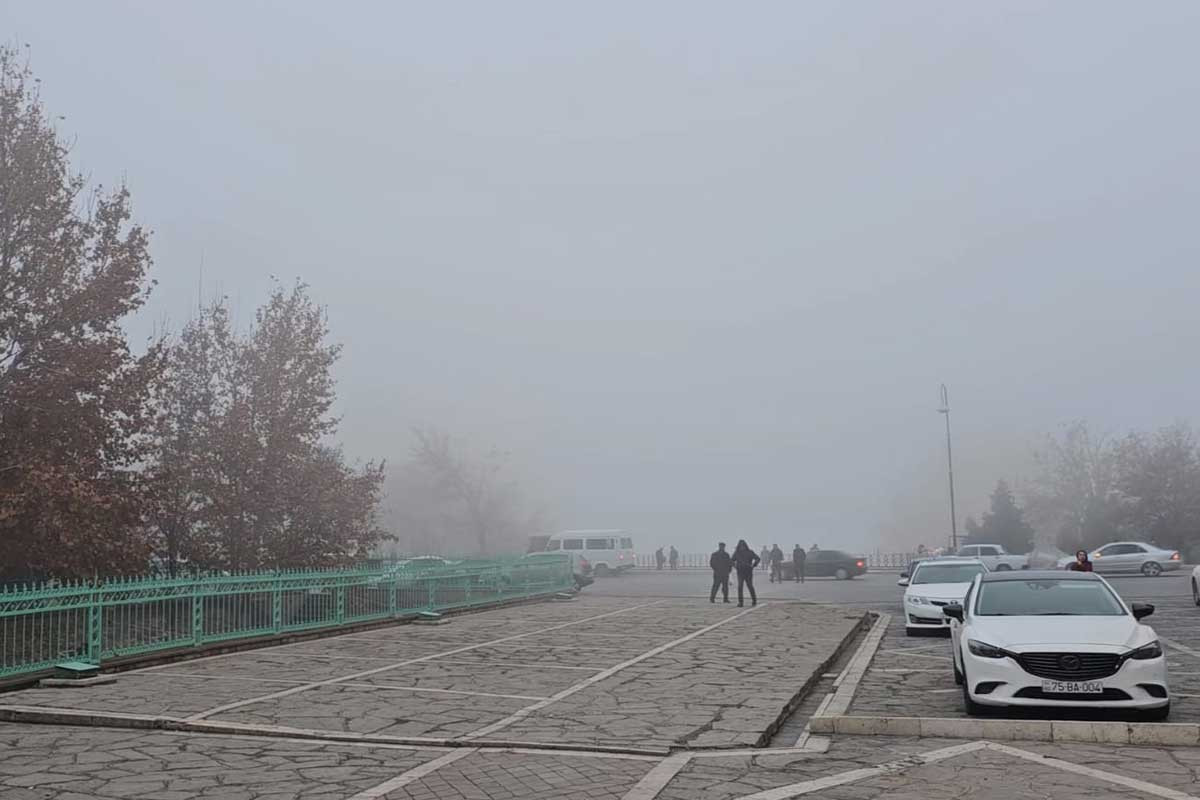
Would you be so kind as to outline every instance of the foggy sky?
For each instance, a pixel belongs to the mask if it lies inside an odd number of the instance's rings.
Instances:
[[[1197,418],[1200,176],[1200,6],[1193,2],[920,3],[201,3],[0,1],[0,36],[30,48],[45,100],[75,143],[73,161],[96,182],[131,186],[137,218],[152,228],[158,290],[131,329],[142,339],[158,324],[181,324],[202,294],[227,293],[244,325],[276,277],[307,280],[345,350],[338,371],[343,444],[352,457],[405,459],[410,425],[428,422],[512,451],[562,527],[631,527],[641,543],[707,550],[716,537],[873,548],[881,537],[935,543],[947,533],[943,420],[935,412],[939,383],[951,386],[961,516],[981,510],[996,477],[1021,477],[1032,438],[1078,417],[1115,432]]]

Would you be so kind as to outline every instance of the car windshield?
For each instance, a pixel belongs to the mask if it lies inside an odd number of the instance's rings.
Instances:
[[[1110,589],[1098,581],[1087,581],[1060,579],[1035,579],[992,582],[983,583],[980,588],[975,614],[982,616],[1119,616],[1126,613]]]
[[[975,576],[986,571],[983,566],[976,564],[921,564],[911,582],[913,584],[969,583]]]

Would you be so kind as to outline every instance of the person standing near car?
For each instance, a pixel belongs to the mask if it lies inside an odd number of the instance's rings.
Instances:
[[[669,552],[669,564],[671,570],[677,570],[678,568],[679,554],[677,550],[674,546],[671,546]]]
[[[760,564],[761,558],[752,551],[743,538],[738,543],[732,557],[737,574],[739,607],[744,606],[743,587],[748,588],[753,607],[757,601],[756,594],[753,584],[753,569]]]
[[[1069,565],[1067,569],[1070,571],[1094,572],[1094,564],[1090,561],[1088,552],[1085,550],[1079,550],[1076,554],[1076,560]]]
[[[725,542],[719,542],[717,551],[710,556],[710,567],[713,572],[713,582],[710,594],[710,603],[714,603],[719,588],[723,592],[723,603],[729,603],[729,577],[734,563],[726,548]]]
[[[778,544],[774,544],[770,552],[770,574],[769,583],[782,582],[782,574],[783,552]]]
[[[801,546],[795,544],[792,553],[792,557],[796,583],[797,582],[805,583],[805,568],[807,555]]]

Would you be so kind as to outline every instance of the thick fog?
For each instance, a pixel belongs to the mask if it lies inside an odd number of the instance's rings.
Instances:
[[[136,217],[152,229],[158,288],[132,327],[139,337],[186,319],[200,298],[226,293],[244,325],[276,278],[308,281],[344,351],[338,366],[340,438],[351,457],[407,460],[413,425],[437,425],[477,444],[511,451],[525,487],[558,527],[628,527],[643,551],[670,542],[685,550],[709,549],[716,537],[861,548],[942,541],[948,532],[943,418],[936,413],[939,384],[950,386],[960,517],[980,511],[997,477],[1021,480],[1033,439],[1079,417],[1102,429],[1146,428],[1197,417],[1200,157],[1200,6],[1192,2],[922,3],[141,3],[15,2],[0,3],[0,33],[28,50],[47,105],[76,144],[71,158],[96,183],[130,185]]]

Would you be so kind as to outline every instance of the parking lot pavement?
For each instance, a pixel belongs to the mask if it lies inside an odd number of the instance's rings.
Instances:
[[[22,725],[0,725],[0,796],[8,800],[84,800],[88,798],[128,798],[246,800],[267,797],[299,797],[323,800],[342,800],[440,756],[441,752],[379,746],[365,747],[343,744],[242,737],[173,734],[166,732]]]

